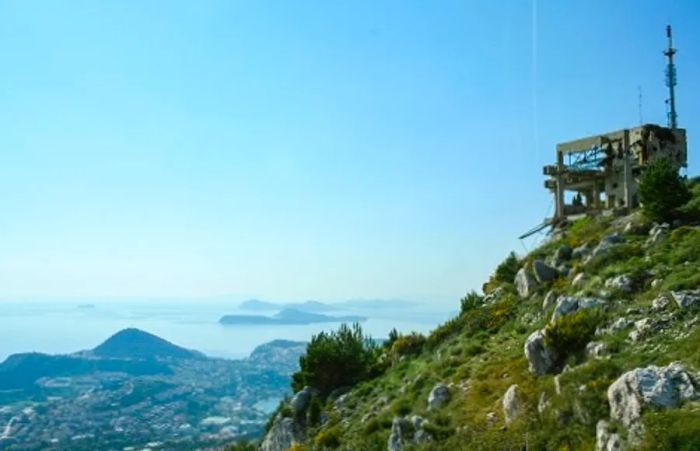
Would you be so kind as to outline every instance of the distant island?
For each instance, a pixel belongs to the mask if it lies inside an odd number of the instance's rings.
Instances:
[[[225,315],[218,321],[224,325],[305,325],[317,323],[348,322],[364,322],[367,318],[363,316],[354,315],[338,316],[331,316],[323,314],[307,312],[291,308],[287,308],[272,316],[254,315]]]
[[[266,301],[262,301],[257,299],[253,299],[242,302],[238,307],[243,310],[258,311],[270,311],[284,309],[292,309],[305,312],[312,313],[326,312],[330,311],[339,310],[336,306],[324,303],[318,301],[310,300],[300,303],[285,303],[279,304]]]

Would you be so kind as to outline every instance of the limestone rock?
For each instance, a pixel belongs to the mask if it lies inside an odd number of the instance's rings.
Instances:
[[[295,441],[295,429],[294,422],[292,418],[277,416],[273,422],[272,426],[265,436],[260,446],[260,451],[287,451]]]
[[[605,343],[599,342],[589,342],[586,346],[585,351],[587,356],[594,357],[601,357],[605,355],[607,351],[607,347]]]
[[[311,387],[306,386],[301,390],[294,395],[290,401],[290,405],[294,413],[297,414],[306,410],[311,400],[313,391]]]
[[[634,322],[634,328],[629,335],[629,339],[634,342],[637,342],[645,338],[650,335],[658,329],[659,324],[650,318],[644,318]]]
[[[483,300],[483,304],[488,305],[496,302],[503,296],[504,292],[504,288],[499,286],[490,293],[484,296]]]
[[[627,275],[619,275],[609,279],[605,283],[605,287],[618,290],[627,293],[633,292],[633,282],[631,278]]]
[[[506,392],[502,401],[504,416],[506,424],[510,424],[518,415],[520,412],[520,402],[519,389],[517,383],[509,387]]]
[[[536,280],[540,283],[551,281],[557,278],[558,274],[557,270],[552,267],[548,265],[543,261],[538,259],[533,261],[532,265],[532,269]]]
[[[667,223],[660,224],[656,224],[650,229],[649,234],[649,238],[645,242],[645,247],[649,247],[654,245],[661,241],[667,234],[670,229],[670,225]]]
[[[576,259],[584,258],[585,257],[589,255],[592,250],[592,246],[590,242],[587,242],[573,249],[571,256],[571,258]]]
[[[572,256],[572,249],[567,244],[563,244],[556,250],[553,257],[555,262],[560,263],[569,260]]]
[[[526,298],[530,297],[536,290],[538,285],[536,280],[529,274],[527,270],[523,266],[516,274],[514,282],[516,289],[518,293],[521,297]]]
[[[647,405],[662,408],[676,407],[683,401],[695,398],[696,392],[691,378],[682,365],[676,362],[665,367],[649,366],[645,368],[637,368],[625,373],[608,388],[607,394],[611,418],[620,422],[628,427],[635,425],[641,417],[643,407]]]
[[[432,436],[423,428],[428,421],[417,415],[413,415],[409,418],[401,417],[395,417],[392,422],[391,432],[387,444],[387,451],[401,451],[405,445],[410,445],[428,442],[432,440]]]
[[[621,440],[619,434],[610,432],[609,427],[610,426],[608,422],[604,420],[599,420],[596,426],[596,451],[621,451],[622,447]]]
[[[673,298],[677,304],[681,309],[692,308],[700,307],[700,288],[695,290],[681,291],[676,291],[670,292]]]
[[[524,347],[524,352],[527,359],[530,372],[539,376],[543,375],[551,371],[556,366],[556,355],[555,351],[545,346],[544,337],[544,333],[541,329],[531,334],[526,341]]]
[[[554,291],[550,290],[545,297],[543,301],[542,308],[543,310],[547,310],[551,307],[555,305],[557,299],[557,295]]]
[[[594,258],[603,256],[607,255],[614,246],[622,242],[621,236],[617,233],[614,233],[603,238],[588,256],[584,260],[584,264]]]
[[[586,275],[582,272],[575,275],[571,283],[572,286],[577,287],[582,287],[586,280]]]
[[[558,299],[552,315],[551,322],[553,323],[562,317],[580,310],[590,308],[597,307],[605,305],[605,301],[601,299],[593,298],[569,296],[560,296]]]
[[[403,447],[402,425],[401,424],[403,420],[402,418],[393,418],[392,425],[390,435],[388,440],[387,451],[402,451]]]
[[[439,384],[435,385],[429,394],[428,401],[428,408],[429,410],[440,407],[448,401],[450,397],[450,393],[448,387],[444,384]]]
[[[670,301],[668,297],[667,296],[662,294],[662,295],[657,296],[652,302],[651,311],[657,313],[667,308],[667,307],[670,303]]]

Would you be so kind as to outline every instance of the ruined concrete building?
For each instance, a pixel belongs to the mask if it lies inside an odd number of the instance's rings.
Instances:
[[[632,209],[639,205],[637,190],[639,177],[648,165],[660,159],[667,159],[678,169],[687,166],[687,153],[686,130],[677,128],[671,128],[648,124],[630,129],[626,129],[558,144],[556,148],[556,164],[544,166],[543,173],[551,178],[545,181],[545,185],[554,195],[555,210],[554,219],[562,219],[572,215],[618,208]]]
[[[667,159],[678,169],[687,167],[687,149],[686,130],[677,127],[677,116],[675,106],[676,71],[673,58],[676,51],[672,46],[671,29],[669,25],[666,30],[668,46],[664,53],[668,59],[666,69],[666,84],[669,90],[667,105],[668,127],[650,124],[584,138],[558,144],[556,148],[556,164],[544,166],[543,171],[548,178],[544,186],[553,193],[555,208],[554,216],[548,223],[555,224],[572,215],[618,209],[632,209],[639,206],[638,183],[641,175],[649,165],[660,159]],[[532,232],[542,229],[543,225]]]

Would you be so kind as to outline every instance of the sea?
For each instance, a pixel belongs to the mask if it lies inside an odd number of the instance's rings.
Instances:
[[[247,357],[258,345],[277,339],[308,341],[314,334],[337,329],[340,323],[319,323],[307,325],[220,325],[218,319],[225,314],[257,314],[272,315],[275,311],[247,311],[239,309],[236,302],[185,300],[152,302],[144,301],[102,301],[90,302],[65,300],[57,301],[22,301],[0,300],[0,363],[13,353],[36,352],[55,354],[66,354],[94,348],[115,333],[125,328],[137,328],[156,335],[180,346],[202,352],[208,356],[234,359]],[[430,303],[384,304],[367,302],[359,306],[324,312],[329,315],[361,315],[369,318],[361,324],[364,332],[377,339],[386,338],[392,327],[405,334],[412,331],[427,333],[456,313],[445,309],[441,310]]]

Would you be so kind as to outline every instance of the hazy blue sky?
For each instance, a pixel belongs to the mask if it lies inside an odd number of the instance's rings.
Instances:
[[[2,1],[0,8],[0,297],[169,296],[184,297],[234,295],[279,299],[404,298],[455,302],[469,288],[477,288],[509,250],[523,250],[516,237],[542,220],[552,200],[543,187],[542,165],[551,161],[556,142],[639,124],[638,86],[642,87],[644,122],[665,122],[663,72],[666,22],[673,22],[678,51],[678,108],[680,125],[689,127],[691,175],[700,163],[694,138],[700,131],[700,2],[576,1],[334,1]]]

